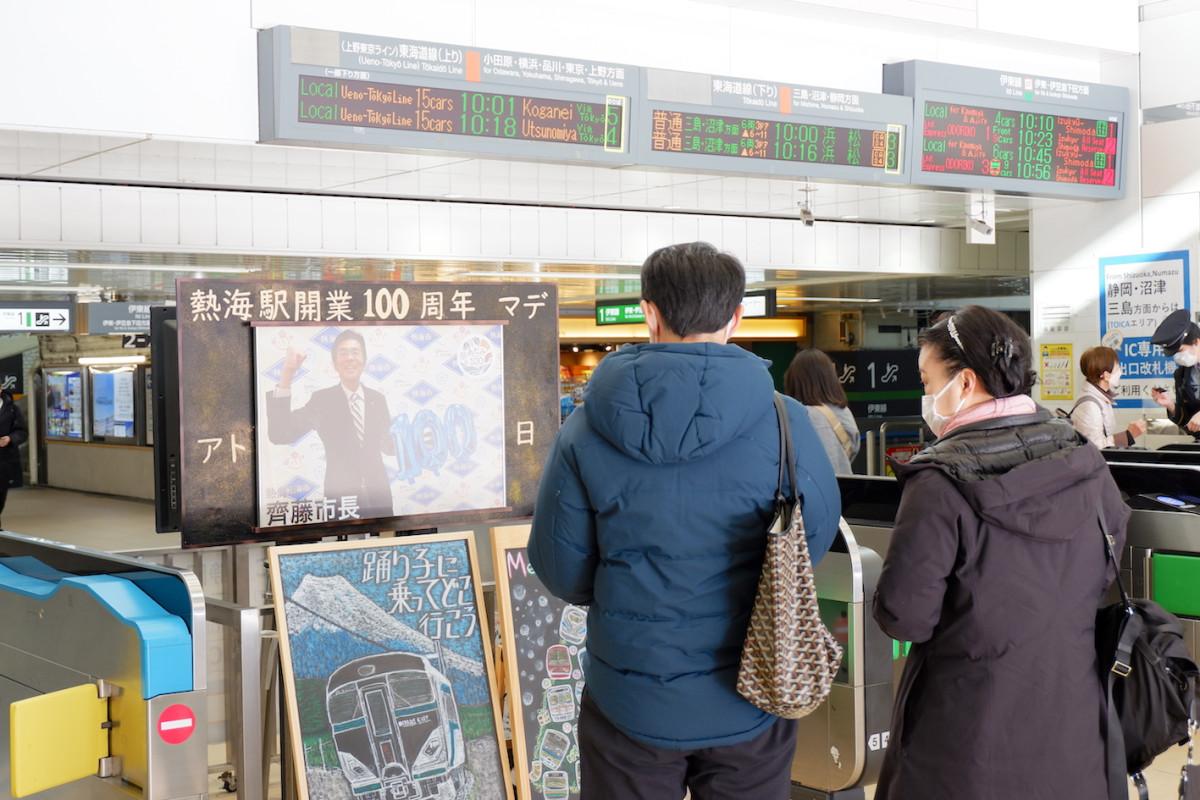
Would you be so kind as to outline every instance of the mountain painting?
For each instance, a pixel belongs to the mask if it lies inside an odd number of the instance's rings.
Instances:
[[[501,728],[494,672],[471,533],[270,548],[270,556],[276,611],[280,623],[295,758],[305,766],[302,796],[322,800],[511,800],[506,759],[501,758]]]

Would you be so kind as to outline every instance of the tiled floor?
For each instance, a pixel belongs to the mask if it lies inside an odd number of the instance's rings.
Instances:
[[[7,530],[105,550],[142,550],[179,547],[178,534],[155,534],[153,506],[147,502],[34,487],[10,492],[7,506],[2,517],[3,527]],[[1179,775],[1186,756],[1185,748],[1176,748],[1160,757],[1146,775],[1151,795],[1155,800],[1177,797]],[[213,797],[229,797],[219,791],[219,782],[213,777]],[[873,800],[874,790],[870,786],[866,791],[867,800]],[[1137,794],[1130,785],[1130,799],[1136,800]],[[214,748],[213,758],[218,761],[222,756]],[[273,795],[277,797],[279,783],[275,783]]]

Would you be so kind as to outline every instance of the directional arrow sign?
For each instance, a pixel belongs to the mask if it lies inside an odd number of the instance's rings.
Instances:
[[[72,305],[67,303],[12,302],[0,304],[0,331],[7,332],[55,333],[72,333]]]

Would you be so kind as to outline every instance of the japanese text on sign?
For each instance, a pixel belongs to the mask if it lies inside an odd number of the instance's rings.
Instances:
[[[325,289],[263,289],[256,291],[236,289],[219,292],[211,289],[195,289],[188,296],[188,311],[192,322],[218,322],[225,320],[315,323],[328,322],[368,322],[378,320],[466,321],[472,319],[488,319],[497,316],[491,308],[482,316],[474,301],[474,293],[468,290],[411,292],[403,288],[370,288],[362,290],[360,295],[365,302],[363,312],[356,315],[354,297],[349,290],[342,288]],[[549,292],[544,291],[499,298],[500,307],[510,319],[534,320],[549,301]]]
[[[441,640],[465,639],[474,636],[479,628],[471,576],[460,556],[442,551],[432,556],[429,548],[417,546],[413,555],[393,549],[368,550],[363,553],[360,585],[389,586],[387,597],[391,614],[422,614],[419,627],[426,636]]]

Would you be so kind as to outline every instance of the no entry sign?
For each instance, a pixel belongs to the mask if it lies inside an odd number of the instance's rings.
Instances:
[[[178,745],[183,743],[194,733],[196,726],[196,720],[194,712],[187,706],[180,704],[176,704],[168,707],[160,714],[157,725],[159,734],[163,741],[170,745]]]

